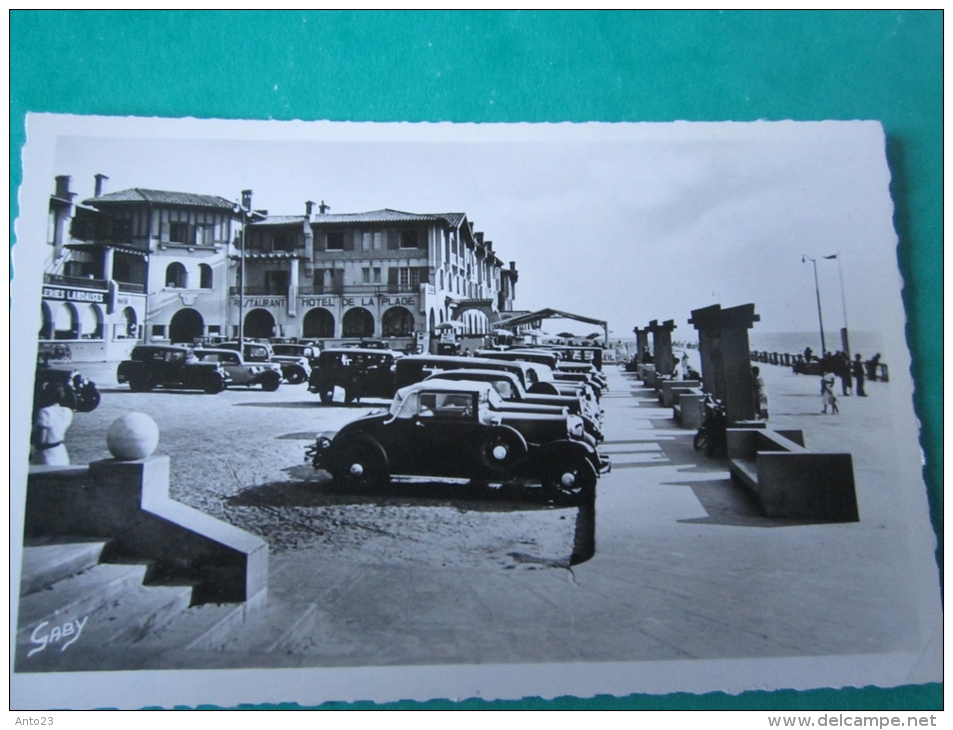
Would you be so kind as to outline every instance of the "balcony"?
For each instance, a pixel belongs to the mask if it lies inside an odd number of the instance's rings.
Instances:
[[[246,296],[288,296],[288,287],[264,286],[246,286],[243,292],[240,292],[240,287],[229,287],[229,294],[232,296],[238,296],[242,293]]]
[[[304,295],[380,295],[405,293],[410,294],[418,293],[420,284],[361,284],[359,285],[331,286],[309,286],[299,287],[298,293]]]
[[[86,278],[80,277],[71,277],[53,274],[44,274],[43,279],[44,283],[62,286],[100,290],[107,290],[107,281],[100,279],[95,279],[91,277]]]

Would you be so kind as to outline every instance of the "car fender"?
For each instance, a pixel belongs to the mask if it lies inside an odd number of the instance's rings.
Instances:
[[[327,454],[323,468],[326,468],[332,464],[337,455],[338,451],[347,446],[356,443],[368,446],[378,453],[383,459],[387,469],[390,470],[390,463],[387,452],[377,440],[366,434],[353,432],[341,434],[333,440]]]
[[[588,443],[584,441],[566,439],[543,444],[535,453],[535,457],[534,461],[538,463],[543,463],[549,460],[556,455],[563,456],[568,453],[577,455],[587,459],[598,469],[600,461],[598,451]]]

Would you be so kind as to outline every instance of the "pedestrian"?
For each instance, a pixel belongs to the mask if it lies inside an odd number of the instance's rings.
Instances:
[[[864,388],[865,375],[864,370],[864,364],[861,359],[861,355],[857,354],[853,363],[853,373],[856,384],[856,392],[858,396],[867,397]]]
[[[835,382],[835,377],[833,373],[827,372],[821,377],[822,413],[826,414],[829,406],[831,410],[831,414],[839,414],[836,395],[835,397],[833,390]]]
[[[839,351],[835,356],[835,360],[837,369],[837,374],[841,381],[842,391],[843,396],[850,396],[852,391],[851,364],[849,356],[846,352]]]
[[[753,411],[756,419],[763,420],[768,420],[769,416],[768,411],[768,400],[765,388],[764,382],[760,375],[760,368],[756,366],[751,368],[752,378]]]
[[[681,368],[682,380],[689,380],[689,375],[690,365],[689,358],[687,352],[683,352],[683,355],[680,361]]]
[[[866,361],[867,379],[871,381],[877,381],[878,377],[877,370],[878,370],[881,354],[877,352],[870,360]]]
[[[49,465],[64,466],[70,464],[69,454],[64,444],[65,435],[73,420],[73,410],[65,405],[69,400],[64,385],[59,383],[39,391],[36,397],[35,412],[31,437],[31,450],[30,463],[36,465]]]

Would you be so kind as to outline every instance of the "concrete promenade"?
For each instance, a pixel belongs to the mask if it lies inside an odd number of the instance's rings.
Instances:
[[[525,553],[506,564],[477,560],[440,565],[445,543],[432,545],[398,521],[387,524],[388,538],[346,555],[319,544],[272,554],[269,593],[278,603],[316,606],[314,623],[288,651],[267,653],[239,651],[174,651],[168,655],[168,667],[386,667],[413,666],[510,665],[520,678],[514,695],[534,694],[523,684],[546,664],[596,662],[585,669],[555,669],[558,679],[537,691],[545,696],[553,686],[568,694],[649,691],[738,691],[748,688],[838,686],[851,683],[887,685],[937,680],[940,628],[939,591],[916,449],[898,450],[897,443],[916,444],[916,436],[894,418],[897,408],[910,410],[909,397],[894,383],[867,383],[868,398],[840,398],[840,415],[822,415],[818,377],[793,375],[788,368],[762,364],[773,428],[801,428],[808,449],[853,453],[860,522],[843,524],[818,524],[766,519],[746,491],[730,480],[726,461],[708,458],[692,449],[693,431],[681,429],[637,377],[607,365],[610,389],[604,396],[606,442],[601,447],[613,458],[613,471],[600,479],[595,509],[513,509],[480,513],[481,524],[504,524],[527,539]],[[564,549],[532,544],[533,525],[541,519],[563,523]],[[458,505],[460,530],[452,549],[465,555],[472,507]],[[570,566],[574,533],[577,552],[594,530],[596,551],[589,560]],[[405,544],[433,558],[418,561],[388,559]],[[818,657],[833,657],[821,672]],[[527,673],[513,664],[538,667]],[[494,693],[507,697],[509,684]],[[729,660],[728,664],[686,660]],[[728,678],[742,666],[741,679]]]
[[[613,471],[600,480],[595,517],[595,557],[572,568],[536,565],[523,570],[399,568],[374,563],[337,565],[312,552],[278,556],[272,570],[272,594],[318,602],[318,625],[306,643],[281,662],[301,666],[352,666],[413,664],[502,663],[799,657],[891,653],[917,656],[923,649],[923,634],[940,629],[923,623],[939,617],[935,571],[922,583],[909,567],[924,551],[909,544],[911,495],[924,487],[896,456],[894,441],[915,436],[893,432],[891,383],[868,383],[869,398],[843,397],[839,416],[821,416],[818,378],[791,374],[788,369],[765,365],[762,369],[770,397],[771,427],[803,428],[807,447],[822,451],[849,451],[853,454],[861,522],[848,524],[808,524],[762,518],[753,500],[729,478],[726,462],[706,458],[692,449],[692,432],[681,430],[635,377],[607,367],[612,389],[604,397],[607,439],[603,447],[613,458]]]

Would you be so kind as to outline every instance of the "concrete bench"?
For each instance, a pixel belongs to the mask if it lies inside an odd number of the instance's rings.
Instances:
[[[655,387],[655,379],[656,375],[655,366],[652,364],[640,364],[638,367],[638,373],[640,378],[647,387]]]
[[[678,380],[666,379],[659,382],[660,388],[658,398],[663,407],[673,407],[676,401],[678,393],[689,392],[694,389],[700,388],[701,384],[698,380]]]
[[[705,393],[699,388],[693,388],[688,390],[675,392],[673,406],[673,417],[681,428],[697,430],[703,423],[705,416]]]
[[[805,448],[801,430],[775,430],[760,428],[728,428],[727,433],[728,455],[732,477],[746,486],[757,496],[765,516],[779,518],[846,522],[859,521],[851,453],[816,453]]]

